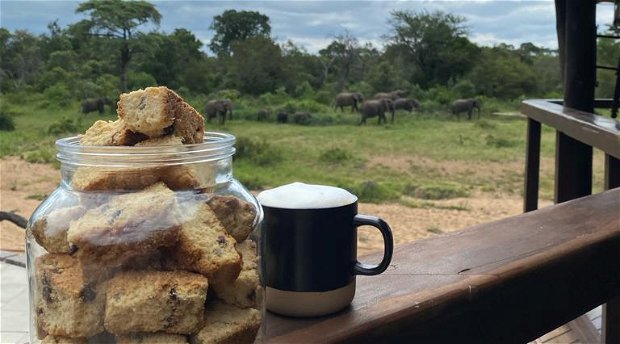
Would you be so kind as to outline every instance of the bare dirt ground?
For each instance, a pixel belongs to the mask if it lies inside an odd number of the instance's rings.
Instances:
[[[396,245],[456,230],[522,213],[522,198],[513,196],[499,196],[492,194],[481,193],[465,198],[437,201],[423,201],[424,207],[414,208],[396,204],[360,204],[359,212],[365,214],[379,216],[390,224]],[[28,219],[44,196],[52,192],[58,184],[60,177],[60,171],[47,164],[32,164],[15,157],[0,158],[0,211],[12,211]],[[4,250],[23,251],[23,230],[7,221],[1,221],[0,226],[0,249]],[[380,233],[375,229],[363,227],[359,234],[359,254],[363,255],[377,250],[381,250],[383,246]],[[445,166],[437,166],[442,169],[453,169],[448,161]],[[541,202],[540,207],[550,204],[548,202]]]

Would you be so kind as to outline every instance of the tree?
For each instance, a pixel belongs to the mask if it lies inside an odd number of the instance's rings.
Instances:
[[[2,57],[0,61],[0,68],[1,84],[3,92],[9,89],[19,89],[33,81],[39,73],[43,65],[39,47],[40,39],[27,31],[23,30],[17,30],[12,34],[4,28],[0,28],[0,56]]]
[[[77,13],[87,13],[91,18],[85,22],[90,26],[90,32],[96,35],[101,35],[119,41],[120,46],[119,51],[119,61],[120,87],[122,91],[127,91],[127,71],[134,52],[132,48],[132,42],[137,29],[141,25],[151,22],[159,25],[161,15],[152,4],[142,0],[134,1],[110,0],[90,0],[80,4],[76,10]]]
[[[203,44],[189,31],[185,29],[176,29],[173,33],[169,35],[153,32],[140,38],[138,45],[144,53],[135,60],[139,70],[145,71],[154,77],[159,85],[166,85],[173,88],[179,88],[183,82],[182,77],[185,71],[193,62],[202,58],[203,54],[200,50]]]
[[[324,57],[324,61],[333,61],[333,66],[329,65],[338,70],[339,75],[338,82],[338,90],[341,90],[345,85],[349,83],[351,74],[355,64],[360,61],[360,45],[358,39],[350,34],[347,30],[342,34],[336,35],[334,40],[324,49],[320,50],[319,54]]]
[[[465,19],[462,17],[444,13],[439,11],[433,13],[423,12],[416,13],[409,11],[393,11],[389,22],[393,28],[390,37],[391,45],[402,46],[399,50],[406,54],[407,58],[416,65],[419,72],[411,82],[425,86],[432,86],[438,84],[445,84],[451,79],[455,79],[464,74],[471,69],[480,49],[466,38],[467,31],[464,25]]]
[[[242,92],[257,95],[268,92],[272,92],[281,84],[284,77],[283,64],[283,59],[280,47],[268,38],[259,36],[235,42],[231,46],[232,55],[229,62],[229,74],[235,88]]]
[[[232,44],[237,41],[259,36],[264,37],[269,37],[271,30],[270,21],[269,17],[258,12],[254,11],[246,11],[226,10],[221,14],[214,17],[209,29],[215,31],[215,33],[208,46],[216,55],[230,55]]]

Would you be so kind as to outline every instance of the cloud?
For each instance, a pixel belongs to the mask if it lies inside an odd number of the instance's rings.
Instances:
[[[517,45],[525,41],[552,48],[557,47],[555,28],[555,9],[553,1],[499,1],[480,0],[476,1],[152,1],[163,16],[159,30],[165,32],[171,32],[176,28],[185,28],[193,32],[206,45],[214,34],[209,29],[214,16],[228,9],[257,11],[270,17],[272,36],[282,42],[290,39],[313,54],[326,46],[335,35],[342,34],[347,30],[361,42],[369,41],[379,47],[383,46],[382,37],[390,32],[389,17],[393,10],[420,11],[443,11],[464,17],[472,41],[485,45],[493,45],[502,42]],[[74,12],[80,2],[74,1],[13,1],[1,0],[0,5],[0,24],[10,30],[25,29],[38,34],[47,32],[46,25],[58,17],[62,27],[84,18]],[[597,21],[600,27],[613,21],[613,4],[599,4],[597,8]]]

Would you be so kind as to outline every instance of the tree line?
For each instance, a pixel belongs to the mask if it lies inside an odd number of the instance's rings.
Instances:
[[[511,100],[524,96],[548,97],[559,96],[562,89],[557,51],[526,43],[516,46],[502,43],[492,47],[479,46],[469,39],[466,19],[450,13],[400,10],[391,12],[388,22],[391,30],[385,33],[383,48],[360,41],[348,31],[335,35],[329,44],[313,55],[292,41],[278,43],[272,38],[270,17],[255,11],[238,11],[231,9],[214,16],[209,29],[215,33],[208,45],[213,54],[207,54],[202,49],[204,45],[191,31],[180,27],[169,33],[157,31],[145,32],[146,24],[158,25],[163,15],[148,1],[92,0],[78,4],[76,12],[86,14],[86,19],[60,28],[57,20],[49,23],[47,34],[35,35],[25,30],[10,31],[0,27],[0,89],[2,93],[37,92],[60,103],[101,96],[116,97],[119,92],[154,85],[166,85],[184,94],[211,94],[224,90],[235,90],[243,95],[286,94],[292,97],[302,97],[312,94],[322,101],[331,100],[336,93],[346,90],[367,94],[398,89],[406,90],[413,96],[428,97],[445,104],[457,97],[485,96]],[[599,44],[599,63],[615,65],[620,52],[620,43],[613,41]],[[615,76],[609,73],[599,76],[599,96],[612,96]]]

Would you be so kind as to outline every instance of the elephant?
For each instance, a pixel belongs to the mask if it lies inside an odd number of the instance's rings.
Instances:
[[[261,109],[257,112],[257,121],[267,121],[271,113],[272,112],[268,109],[265,108]]]
[[[101,97],[99,98],[89,98],[82,101],[81,106],[81,110],[83,114],[86,114],[94,111],[98,111],[101,116],[105,110],[105,105],[113,106],[113,102],[109,98],[105,97]]]
[[[460,113],[467,112],[469,121],[472,119],[472,113],[474,108],[477,108],[478,112],[478,118],[480,118],[481,104],[480,100],[476,99],[457,99],[452,103],[451,110],[452,114],[457,116],[460,121]]]
[[[394,99],[393,105],[395,110],[406,110],[410,112],[414,109],[419,109],[420,105],[418,101],[412,98],[399,98],[395,100]]]
[[[289,114],[286,112],[282,111],[277,114],[277,122],[280,123],[287,123],[288,121]]]
[[[336,97],[336,102],[335,109],[337,110],[339,106],[342,112],[345,106],[351,106],[351,112],[359,111],[358,104],[360,104],[365,100],[362,94],[357,92],[353,93],[348,92],[339,93]]]
[[[393,104],[391,100],[386,98],[381,99],[365,101],[362,106],[361,111],[361,119],[359,125],[366,123],[366,119],[373,117],[378,117],[378,124],[381,124],[381,122],[386,123],[385,111],[390,111],[392,115],[392,123],[394,119],[394,109]]]
[[[205,109],[205,113],[207,117],[207,122],[209,122],[214,118],[219,117],[219,124],[225,124],[226,118],[228,114],[228,119],[232,119],[233,114],[232,109],[232,102],[228,99],[223,99],[219,100],[212,100],[208,102]]]
[[[400,90],[393,90],[395,91],[387,92],[383,92],[377,93],[374,95],[374,99],[380,99],[387,98],[392,100],[396,100],[396,99],[405,97],[407,93],[406,91]]]
[[[311,121],[312,117],[311,113],[307,112],[295,112],[293,115],[293,122],[296,124],[304,125],[308,125]]]

